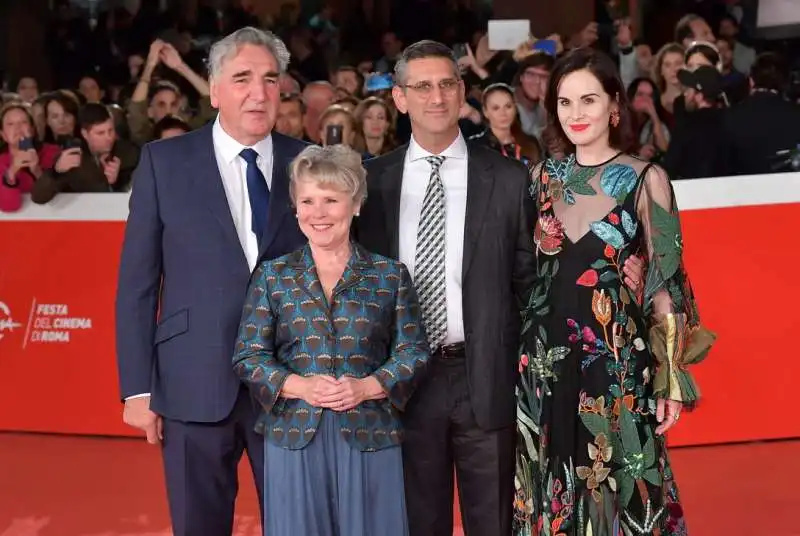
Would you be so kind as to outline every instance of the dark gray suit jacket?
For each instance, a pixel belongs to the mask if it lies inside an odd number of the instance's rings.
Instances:
[[[529,193],[529,174],[523,165],[479,144],[469,143],[468,148],[468,177],[465,237],[462,273],[463,312],[470,396],[478,426],[488,430],[512,426],[515,422],[515,388],[518,376],[518,361],[521,303],[527,303],[527,295],[532,287],[536,272],[533,236],[535,209]],[[404,146],[388,154],[365,163],[368,173],[368,200],[355,222],[354,233],[360,243],[369,250],[396,259],[399,254],[399,226],[400,198],[405,156],[408,147]]]

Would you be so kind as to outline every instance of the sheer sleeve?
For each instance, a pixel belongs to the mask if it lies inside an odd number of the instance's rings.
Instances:
[[[657,397],[679,401],[690,407],[695,405],[701,395],[687,367],[703,361],[717,336],[701,325],[697,307],[689,280],[683,264],[682,255],[683,248],[679,217],[670,180],[665,171],[661,167],[651,166],[645,173],[637,194],[637,211],[643,226],[646,247],[644,252],[649,264],[644,292],[644,311],[648,318],[649,335],[651,350],[658,364],[654,380],[654,392]]]

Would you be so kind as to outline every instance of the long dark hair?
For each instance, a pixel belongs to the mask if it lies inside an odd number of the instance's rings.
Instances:
[[[611,126],[609,130],[609,145],[620,151],[629,151],[633,149],[634,143],[632,114],[625,88],[619,76],[616,65],[606,54],[587,47],[571,50],[555,62],[545,99],[545,106],[547,113],[547,124],[543,136],[546,146],[550,152],[565,155],[574,153],[575,147],[562,129],[558,115],[558,91],[562,81],[568,75],[579,70],[587,70],[599,81],[604,91],[609,95],[610,99],[618,104],[620,121],[616,127]]]
[[[57,90],[43,95],[42,102],[45,112],[45,117],[47,117],[48,111],[48,107],[51,102],[56,102],[62,107],[65,113],[71,114],[74,118],[74,129],[72,135],[76,138],[80,138],[80,131],[79,120],[80,110],[78,102],[63,92]],[[44,141],[47,143],[57,143],[56,137],[49,126],[46,124]]]
[[[627,91],[628,101],[632,104],[639,87],[643,83],[650,86],[652,90],[652,96],[656,113],[663,124],[667,121],[666,111],[661,103],[661,93],[655,82],[648,77],[640,77],[633,80],[629,85]],[[635,135],[637,148],[639,144],[639,138],[642,130],[649,118],[642,119],[637,111],[631,107],[632,113],[632,131]]]
[[[507,94],[511,100],[515,108],[515,118],[510,128],[510,132],[514,139],[514,141],[519,147],[521,155],[526,157],[534,163],[538,163],[541,159],[541,150],[536,139],[526,134],[523,130],[521,121],[518,110],[516,108],[516,102],[513,88],[503,83],[496,83],[488,86],[484,89],[481,99],[482,105],[485,109],[488,98],[491,94],[498,92],[502,92]],[[491,127],[486,120],[488,132],[491,135]]]

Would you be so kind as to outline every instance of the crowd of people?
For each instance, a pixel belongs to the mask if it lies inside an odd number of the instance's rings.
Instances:
[[[458,15],[465,27],[446,36],[457,52],[467,98],[459,116],[464,136],[532,166],[554,151],[543,135],[546,120],[544,91],[557,56],[574,47],[602,45],[617,64],[634,113],[635,129],[626,147],[643,160],[661,163],[675,179],[766,173],[783,170],[775,154],[796,148],[800,140],[796,127],[800,107],[785,97],[789,84],[788,64],[777,53],[759,53],[743,42],[737,17],[726,15],[714,22],[717,32],[701,16],[688,14],[676,24],[673,40],[654,51],[636,32],[628,18],[615,19],[613,38],[601,41],[597,23],[591,23],[573,37],[554,35],[521,43],[516,51],[492,51],[487,33],[474,16]],[[126,192],[142,144],[185,133],[212,120],[216,113],[209,100],[205,47],[224,31],[254,21],[246,12],[232,8],[214,23],[213,13],[199,12],[193,25],[139,13],[133,25],[115,11],[101,20],[105,34],[84,27],[88,22],[61,12],[53,33],[60,38],[54,46],[58,69],[53,79],[68,85],[46,93],[34,77],[17,75],[3,97],[0,211],[18,211],[27,192],[34,203],[47,203],[60,192]],[[280,79],[281,105],[276,131],[319,144],[342,143],[355,149],[366,158],[382,155],[410,140],[409,118],[397,110],[391,98],[392,69],[404,45],[396,30],[381,34],[382,53],[356,56],[340,49],[349,41],[334,24],[332,10],[326,7],[306,24],[292,22],[289,8],[273,23],[286,42],[294,60]],[[341,65],[345,57],[353,58],[353,65]]]

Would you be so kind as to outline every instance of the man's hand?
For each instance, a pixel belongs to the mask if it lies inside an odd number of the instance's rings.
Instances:
[[[57,173],[65,173],[80,166],[81,160],[81,148],[74,148],[63,151],[59,156],[54,167],[54,168]]]
[[[141,430],[145,432],[148,443],[153,444],[159,444],[163,439],[163,418],[150,410],[150,396],[127,399],[124,404],[123,417],[123,421],[128,425]]]
[[[105,157],[101,162],[103,169],[104,174],[109,185],[114,185],[117,181],[121,164],[119,157]]]
[[[626,259],[623,266],[624,282],[627,288],[631,290],[637,300],[641,305],[644,291],[645,267],[645,263],[643,259],[636,255],[632,255]]]

